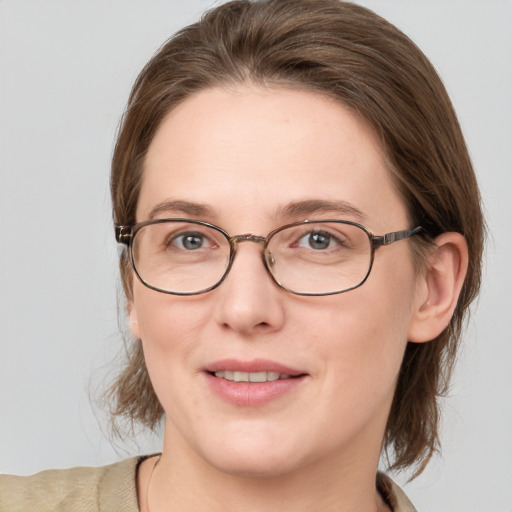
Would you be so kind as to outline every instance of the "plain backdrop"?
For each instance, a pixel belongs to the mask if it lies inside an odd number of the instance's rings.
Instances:
[[[27,474],[46,468],[109,463],[130,455],[158,450],[159,439],[140,435],[137,444],[110,443],[104,434],[106,419],[91,402],[103,380],[117,370],[111,360],[123,345],[118,330],[116,248],[110,217],[108,185],[109,164],[116,127],[131,85],[143,64],[175,30],[195,20],[213,2],[202,0],[0,0],[0,472]],[[424,474],[405,488],[419,510],[434,512],[511,512],[512,502],[512,116],[512,1],[506,0],[367,0],[360,2],[388,18],[415,40],[437,67],[451,95],[463,127],[481,186],[490,233],[482,295],[467,329],[450,398],[444,400],[443,455],[435,459]]]

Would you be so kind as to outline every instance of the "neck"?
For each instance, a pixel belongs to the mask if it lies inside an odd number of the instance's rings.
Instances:
[[[379,512],[388,510],[376,490],[375,479],[378,455],[371,463],[362,464],[361,460],[368,461],[367,457],[348,457],[343,465],[338,457],[329,457],[303,465],[297,470],[264,475],[245,475],[220,469],[206,462],[194,452],[180,449],[180,443],[166,442],[161,458],[155,467],[156,459],[146,461],[145,477],[147,485],[142,482],[139,487],[142,512],[186,512],[194,510],[208,510],[214,512],[234,512],[239,510],[259,512],[271,511],[290,512],[318,510],[327,511]],[[148,502],[144,504],[146,492],[148,496]]]

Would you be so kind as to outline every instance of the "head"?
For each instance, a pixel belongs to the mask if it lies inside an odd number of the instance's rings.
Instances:
[[[280,0],[264,2],[229,2],[206,14],[201,21],[186,28],[171,38],[145,66],[134,85],[121,126],[113,158],[111,182],[114,220],[117,225],[130,225],[145,219],[139,218],[141,193],[149,151],[166,119],[195,98],[203,98],[217,91],[246,91],[252,89],[311,96],[340,108],[358,122],[379,149],[385,169],[404,211],[407,224],[397,230],[422,225],[425,234],[410,239],[410,257],[415,273],[425,273],[436,250],[436,241],[446,233],[458,233],[464,236],[468,253],[468,269],[453,314],[445,326],[428,341],[412,339],[405,346],[385,432],[384,445],[392,454],[394,467],[401,468],[416,464],[421,469],[438,446],[438,397],[446,391],[465,316],[479,288],[484,227],[477,184],[462,134],[451,104],[443,85],[429,61],[409,39],[392,25],[365,8],[336,0]],[[153,428],[164,412],[150,381],[141,344],[136,341],[130,349],[130,360],[113,389],[117,415],[126,416]],[[120,262],[122,281],[129,305],[134,301],[134,276],[128,260],[124,254]],[[309,297],[311,308],[319,307],[315,297]]]

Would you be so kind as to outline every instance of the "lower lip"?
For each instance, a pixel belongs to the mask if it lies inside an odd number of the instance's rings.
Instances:
[[[280,380],[257,383],[228,381],[227,379],[215,377],[213,374],[207,373],[207,380],[210,387],[220,398],[232,404],[243,407],[255,407],[263,405],[295,391],[305,380],[307,376],[302,376]]]

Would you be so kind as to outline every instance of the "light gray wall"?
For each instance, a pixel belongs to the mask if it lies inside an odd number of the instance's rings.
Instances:
[[[111,0],[0,0],[0,471],[27,474],[44,468],[103,464],[140,451],[134,444],[115,450],[103,436],[88,396],[99,381],[116,369],[106,365],[121,345],[117,327],[116,296],[116,247],[110,222],[108,190],[108,171],[114,133],[130,87],[140,67],[173,31],[195,19],[211,1]],[[468,329],[451,396],[444,404],[443,453],[421,477],[406,487],[418,509],[436,512],[503,512],[511,510],[512,454],[512,228],[512,2],[508,0],[360,0],[361,4],[374,8],[411,36],[432,60],[443,77],[457,109],[480,180],[491,234],[483,292]],[[141,438],[141,452],[153,450],[159,442]]]

